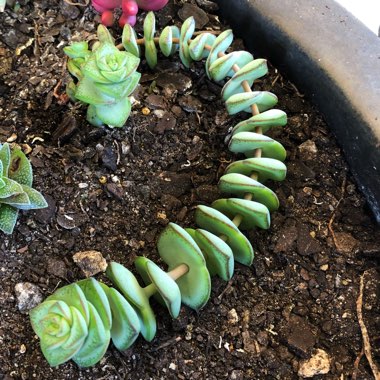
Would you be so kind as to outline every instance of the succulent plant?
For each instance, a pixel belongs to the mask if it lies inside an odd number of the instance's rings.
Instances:
[[[106,124],[112,127],[122,127],[130,114],[131,106],[129,97],[136,87],[139,81],[141,75],[136,70],[140,60],[132,54],[124,51],[120,51],[115,47],[113,38],[104,26],[99,25],[98,30],[98,36],[99,40],[90,52],[87,42],[77,42],[68,47],[64,48],[65,53],[69,56],[67,67],[70,72],[76,79],[76,84],[73,80],[68,84],[67,92],[73,100],[79,100],[90,105],[87,110],[87,120],[92,124],[96,126]]]
[[[92,0],[92,5],[97,11],[101,13],[102,24],[106,26],[111,26],[114,22],[114,10],[120,8],[122,9],[122,14],[119,20],[119,24],[122,28],[126,23],[127,24],[134,26],[136,22],[136,17],[139,8],[148,11],[157,11],[164,7],[167,4],[168,0],[99,0]]]
[[[250,242],[240,230],[256,228],[268,229],[270,225],[270,212],[279,208],[279,201],[275,193],[263,184],[267,180],[282,181],[286,176],[285,158],[287,153],[281,144],[263,134],[272,127],[285,125],[288,119],[283,111],[271,108],[277,103],[277,96],[267,91],[251,91],[254,81],[267,73],[266,60],[254,59],[250,53],[242,51],[225,54],[233,39],[230,29],[217,36],[206,32],[190,40],[195,29],[194,20],[190,18],[184,22],[181,30],[175,27],[166,27],[157,41],[165,55],[170,55],[179,49],[181,61],[188,67],[192,60],[206,59],[206,73],[211,79],[218,80],[230,77],[223,87],[222,94],[229,114],[245,111],[252,112],[252,117],[239,123],[233,128],[229,148],[233,152],[242,153],[247,157],[229,165],[218,183],[220,191],[233,196],[217,200],[210,206],[198,205],[195,212],[196,229],[185,229],[171,222],[160,235],[157,246],[160,257],[168,266],[167,274],[146,257],[138,257],[135,261],[136,269],[145,284],[143,288],[132,273],[120,264],[112,262],[107,269],[106,274],[120,292],[92,279],[83,280],[60,289],[30,312],[33,327],[40,339],[43,352],[51,365],[57,365],[71,358],[80,366],[90,366],[100,360],[111,339],[116,348],[124,350],[131,346],[140,332],[147,341],[152,341],[156,332],[156,319],[149,302],[151,295],[167,307],[172,317],[178,317],[181,302],[196,311],[204,307],[210,297],[211,287],[210,276],[216,275],[226,281],[232,278],[235,261],[250,266],[254,258],[254,251]],[[153,68],[157,61],[154,14],[149,13],[144,23],[144,40],[138,41],[133,29],[128,24],[124,28],[122,42],[125,49],[134,55],[140,56],[139,43],[143,43],[148,64]]]
[[[12,233],[17,219],[19,210],[39,209],[47,207],[47,203],[42,195],[37,191],[32,188],[33,176],[31,164],[20,148],[16,147],[11,150],[9,144],[0,144],[0,230],[8,234]]]

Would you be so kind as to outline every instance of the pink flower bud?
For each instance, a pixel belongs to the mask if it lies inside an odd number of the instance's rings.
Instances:
[[[119,26],[123,28],[125,24],[130,24],[128,25],[134,26],[136,22],[136,15],[128,15],[124,13],[123,13],[120,18],[119,21]]]
[[[122,7],[123,13],[124,13],[128,15],[136,15],[138,12],[138,6],[136,2],[132,0],[123,0],[122,3]]]
[[[114,22],[114,19],[113,12],[109,10],[105,11],[104,11],[101,16],[101,20],[102,24],[108,27],[112,26]]]
[[[97,11],[101,13],[107,10],[113,10],[113,9],[121,7],[121,0],[92,0],[92,5]]]

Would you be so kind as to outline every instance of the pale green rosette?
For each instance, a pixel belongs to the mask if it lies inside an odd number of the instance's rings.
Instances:
[[[71,98],[89,104],[87,115],[87,120],[92,124],[96,126],[100,126],[104,124],[114,127],[122,127],[129,116],[131,109],[131,105],[129,97],[135,89],[139,82],[141,75],[136,70],[139,64],[140,59],[129,53],[124,51],[120,51],[115,47],[113,39],[106,28],[100,24],[98,31],[98,36],[99,40],[94,47],[92,51],[88,51],[88,46],[84,43],[76,43],[65,49],[65,52],[70,58],[68,62],[68,68],[70,72],[77,80],[77,84],[73,86],[71,81],[67,88],[67,92]]]

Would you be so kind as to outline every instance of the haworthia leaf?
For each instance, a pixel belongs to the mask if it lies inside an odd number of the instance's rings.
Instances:
[[[11,234],[12,233],[17,220],[18,214],[18,209],[8,205],[0,203],[0,230],[7,234]]]
[[[29,200],[29,204],[25,205],[21,205],[17,207],[25,210],[32,209],[37,209],[44,208],[48,206],[48,204],[45,199],[42,195],[41,193],[34,189],[23,184],[22,188],[24,192],[28,195]]]
[[[8,177],[22,185],[25,185],[31,187],[33,182],[33,178],[32,167],[29,161],[23,152],[18,148],[14,148],[11,153],[10,164],[8,172]]]
[[[8,171],[10,163],[10,159],[11,155],[9,145],[10,144],[6,143],[0,147],[0,160],[2,163],[2,176],[7,177],[8,175]]]
[[[15,181],[5,177],[1,178],[5,184],[6,185],[1,188],[0,189],[0,204],[2,200],[2,199],[7,198],[11,196],[23,193],[23,189],[22,186]]]
[[[0,203],[9,205],[14,207],[20,209],[23,207],[26,207],[30,205],[30,201],[28,195],[24,192],[25,193],[21,193],[14,195],[13,195],[7,198],[1,198]]]

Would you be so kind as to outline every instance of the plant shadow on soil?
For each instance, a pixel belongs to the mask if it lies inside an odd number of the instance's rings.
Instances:
[[[62,2],[44,0],[24,4],[16,14],[10,8],[0,15],[0,54],[2,62],[0,84],[0,142],[13,141],[28,149],[35,175],[34,187],[48,197],[49,209],[22,213],[12,236],[0,236],[0,302],[2,314],[0,321],[0,378],[43,379],[296,379],[300,362],[310,357],[315,349],[323,349],[329,355],[331,367],[324,379],[347,379],[352,375],[356,358],[363,346],[356,310],[360,274],[367,270],[364,303],[364,318],[375,348],[379,330],[378,271],[380,232],[353,180],[336,142],[318,111],[271,65],[270,74],[255,84],[255,88],[273,91],[279,98],[278,107],[288,113],[288,126],[271,131],[270,135],[282,143],[287,151],[288,177],[283,183],[270,183],[280,200],[280,210],[272,214],[272,227],[267,231],[249,231],[248,236],[256,251],[253,267],[236,266],[235,274],[228,284],[214,277],[211,300],[198,314],[183,306],[179,320],[172,320],[163,308],[155,304],[159,331],[151,344],[141,338],[126,352],[119,352],[111,345],[101,363],[89,369],[80,369],[72,362],[51,369],[43,357],[25,311],[20,313],[14,289],[17,283],[29,282],[38,286],[45,298],[59,287],[84,277],[71,258],[78,251],[99,250],[107,260],[118,261],[131,269],[135,257],[141,254],[159,262],[155,246],[159,234],[170,220],[185,227],[194,225],[194,207],[199,204],[209,204],[220,196],[216,183],[229,162],[239,158],[227,152],[226,137],[231,128],[245,116],[228,117],[220,97],[222,83],[211,83],[205,75],[203,62],[197,63],[189,70],[184,69],[178,58],[160,60],[157,70],[151,72],[143,62],[139,70],[143,75],[131,116],[124,129],[94,128],[85,121],[85,107],[72,104],[61,104],[53,95],[55,85],[68,80],[62,48],[71,39],[93,39],[98,20],[92,9],[72,6]],[[187,1],[187,12],[207,10],[207,27],[226,29],[214,14],[209,1]],[[157,13],[158,31],[167,24],[180,23],[177,13],[184,3],[178,1]],[[361,358],[356,379],[372,379],[366,359]],[[151,111],[149,115],[142,114],[145,106]],[[375,359],[379,359],[379,350],[374,348]],[[241,48],[241,42],[237,41],[234,50]]]

